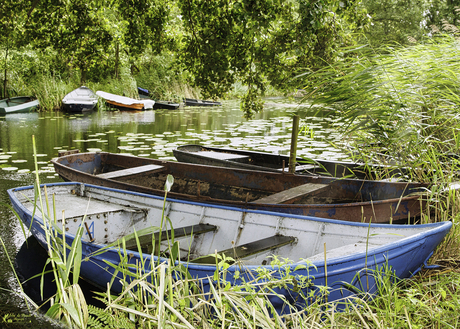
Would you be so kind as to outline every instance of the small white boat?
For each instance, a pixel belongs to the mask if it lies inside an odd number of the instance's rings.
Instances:
[[[138,271],[137,264],[145,263],[144,270],[148,271],[158,258],[152,251],[154,240],[155,248],[167,252],[173,238],[179,245],[180,262],[187,268],[191,277],[201,279],[205,291],[210,289],[216,269],[215,253],[232,257],[235,261],[226,270],[226,281],[236,285],[251,281],[259,269],[264,268],[278,276],[288,272],[296,276],[309,277],[312,284],[294,291],[288,287],[279,288],[278,296],[273,296],[272,302],[277,311],[284,312],[285,303],[279,296],[302,309],[307,303],[305,296],[317,291],[317,287],[326,285],[330,288],[328,300],[332,301],[355,295],[357,290],[372,294],[376,292],[376,277],[372,272],[386,267],[400,278],[407,278],[419,271],[451,228],[452,222],[443,222],[421,225],[389,225],[341,222],[334,220],[262,211],[255,211],[170,199],[165,200],[161,197],[79,183],[46,184],[49,205],[58,218],[49,215],[43,216],[39,204],[34,208],[37,195],[33,186],[21,187],[7,190],[13,207],[25,225],[43,246],[47,245],[42,218],[48,218],[65,232],[67,244],[71,245],[80,226],[87,229],[81,238],[82,248],[81,277],[97,286],[106,288],[108,282],[113,282],[111,289],[116,292],[121,292],[123,275],[107,264],[119,265],[123,258],[129,259],[130,270]],[[294,261],[283,265],[269,265],[274,255]],[[138,233],[139,247],[133,235],[134,231]],[[123,238],[127,250],[120,247]],[[65,213],[65,230],[62,218]],[[44,187],[41,194],[45,200]]]
[[[65,96],[62,101],[63,107],[64,110],[70,112],[87,112],[93,110],[97,104],[98,100],[97,95],[89,88],[85,86],[82,86],[72,91]]]
[[[122,110],[144,110],[153,109],[155,101],[150,99],[141,99],[141,100],[128,97],[122,96],[101,91],[97,91],[96,94],[101,97],[104,98],[107,103],[112,106],[118,108]]]

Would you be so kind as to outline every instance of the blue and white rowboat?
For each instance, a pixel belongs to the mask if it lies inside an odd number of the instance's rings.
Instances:
[[[206,290],[216,269],[215,260],[206,256],[221,251],[238,261],[227,269],[226,279],[234,285],[241,283],[241,277],[250,278],[258,267],[273,268],[269,265],[273,255],[291,259],[293,263],[281,267],[290,267],[293,275],[311,276],[313,285],[301,292],[307,294],[316,286],[326,286],[330,287],[329,301],[341,299],[355,294],[354,287],[372,294],[376,292],[375,279],[368,271],[385,266],[390,267],[398,278],[409,278],[420,270],[449,231],[453,223],[447,222],[419,225],[399,225],[354,223],[320,218],[243,209],[171,199],[167,199],[164,212],[174,226],[175,240],[180,242],[180,256],[192,277],[202,278]],[[85,222],[89,228],[82,238],[82,251],[81,276],[95,285],[106,288],[115,270],[106,263],[118,264],[126,252],[132,264],[138,264],[141,256],[130,239],[126,242],[127,252],[113,246],[100,254],[101,249],[130,234],[153,227],[160,227],[164,201],[162,197],[78,183],[58,183],[46,185],[50,205],[55,201],[55,213],[60,214],[65,213],[65,228],[67,244],[71,245],[86,213]],[[7,190],[13,207],[27,227],[42,245],[46,246],[42,212],[36,209],[34,218],[34,186],[27,186]],[[298,292],[281,288],[280,293],[293,303]],[[283,300],[274,296],[272,302],[278,311],[283,312]],[[120,292],[123,286],[115,279],[111,289],[115,292]],[[156,256],[143,253],[147,268]],[[307,260],[313,264],[306,269],[295,269],[299,264],[307,265]],[[152,234],[140,237],[141,244],[145,240],[151,243]],[[161,248],[167,248],[167,241],[162,241]],[[162,236],[172,236],[163,230]],[[240,272],[240,279],[235,275],[236,271]],[[58,218],[58,225],[62,225],[62,220]],[[301,299],[299,307],[305,306]]]

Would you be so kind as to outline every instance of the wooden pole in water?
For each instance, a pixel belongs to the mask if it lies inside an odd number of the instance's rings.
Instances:
[[[291,139],[290,159],[289,162],[289,173],[295,173],[296,161],[296,157],[297,143],[299,128],[299,116],[294,114],[293,119],[293,125]]]

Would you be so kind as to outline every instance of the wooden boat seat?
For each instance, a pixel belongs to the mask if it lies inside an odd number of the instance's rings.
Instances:
[[[304,196],[308,194],[328,187],[328,184],[307,183],[307,184],[300,185],[289,189],[284,190],[280,192],[258,199],[252,202],[259,204],[280,204]]]
[[[235,260],[245,258],[252,255],[266,251],[274,249],[287,245],[296,241],[296,238],[288,236],[279,235],[275,235],[270,237],[248,243],[221,251],[218,251],[217,254],[223,254],[227,256],[227,257],[231,257]],[[200,257],[190,261],[194,263],[209,264],[216,264],[215,254],[211,254],[211,255]]]
[[[331,249],[326,251],[326,259],[338,257],[342,257],[360,252],[366,252],[366,242],[358,241],[358,242],[342,246],[337,248]],[[313,256],[307,257],[308,260],[313,261],[320,260],[324,261],[324,251]],[[370,250],[380,246],[380,244],[367,243],[367,250]]]
[[[177,238],[194,235],[201,234],[212,231],[214,231],[218,228],[214,225],[204,224],[197,224],[199,225],[194,225],[167,230],[161,232],[161,240],[164,241],[172,237],[173,233],[175,239]],[[159,231],[150,233],[144,235],[138,236],[139,243],[142,249],[149,249],[146,247],[152,246],[152,240],[159,241],[160,232]],[[125,241],[127,249],[137,250],[137,242],[135,238]]]
[[[149,164],[147,165],[146,165],[130,168],[109,172],[96,175],[98,177],[106,179],[111,179],[120,177],[134,175],[147,172],[159,172],[165,170],[165,167],[158,165]]]
[[[199,151],[194,153],[198,154],[200,156],[216,159],[221,160],[229,160],[239,162],[249,162],[250,156],[237,154],[209,151]]]

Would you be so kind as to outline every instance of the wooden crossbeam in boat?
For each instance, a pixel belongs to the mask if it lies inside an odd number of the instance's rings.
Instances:
[[[216,252],[219,254],[223,254],[236,260],[239,259],[245,258],[252,255],[284,246],[289,244],[295,242],[296,238],[288,236],[278,235],[269,237],[248,243],[221,251]],[[215,264],[216,260],[214,255],[207,255],[209,256],[200,257],[191,261],[195,263],[208,264]]]
[[[329,185],[327,184],[308,183],[301,185],[288,189],[282,191],[259,199],[252,202],[259,204],[278,204],[282,203],[298,198],[327,187]]]
[[[139,166],[131,168],[123,169],[115,171],[100,174],[96,175],[101,178],[108,179],[116,178],[124,176],[128,176],[147,172],[156,172],[161,171],[165,169],[164,166],[156,165],[152,164],[148,164],[148,165]]]
[[[198,224],[184,227],[176,228],[172,230],[166,230],[161,232],[161,240],[164,241],[171,237],[174,232],[174,239],[182,237],[205,233],[207,232],[214,231],[218,228],[214,225],[206,224]],[[159,241],[160,232],[149,233],[144,235],[138,236],[140,246],[143,247],[147,245],[151,245],[153,240]],[[126,249],[137,249],[137,243],[135,238],[126,241]]]

